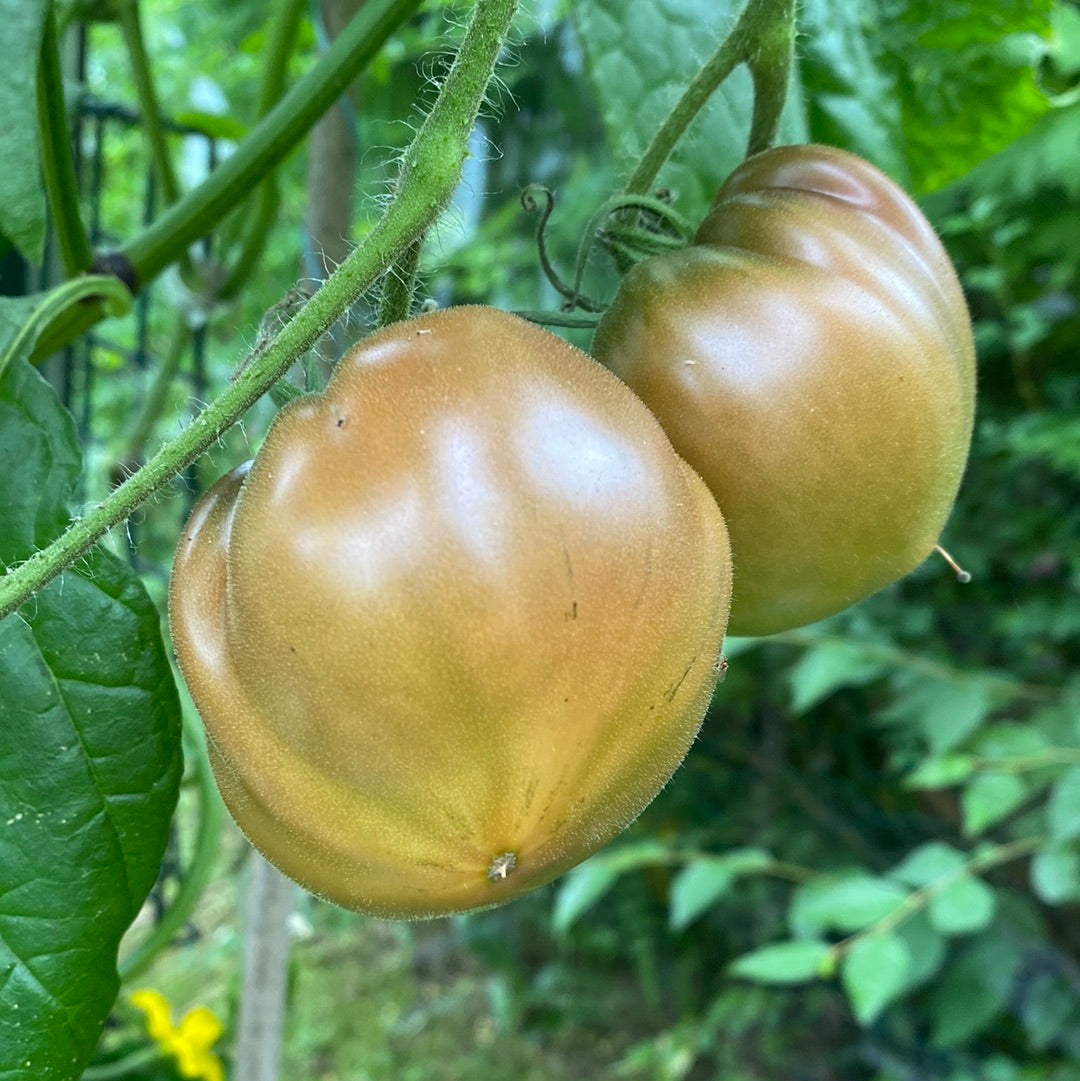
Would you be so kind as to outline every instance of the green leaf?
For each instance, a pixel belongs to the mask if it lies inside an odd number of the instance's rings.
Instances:
[[[1031,868],[1031,880],[1034,891],[1041,900],[1050,905],[1059,905],[1080,900],[1080,850],[1070,845],[1057,845],[1039,851],[1033,858]]]
[[[46,221],[46,204],[40,175],[36,91],[36,74],[47,4],[24,0],[0,0],[0,55],[5,59],[0,66],[0,114],[4,118],[0,128],[0,158],[5,164],[4,180],[0,188],[0,234],[7,237],[30,263],[39,264],[42,260]]]
[[[1064,1035],[1076,1010],[1076,996],[1060,973],[1044,971],[1034,974],[1026,986],[1020,1007],[1020,1015],[1028,1038],[1037,1051],[1044,1051]]]
[[[844,955],[840,969],[841,981],[856,1018],[863,1025],[871,1024],[889,1004],[897,999],[907,987],[907,977],[911,967],[911,956],[906,942],[896,934],[870,934],[856,939]]]
[[[969,933],[982,929],[990,923],[996,911],[996,895],[985,883],[965,871],[968,859],[963,853],[941,842],[929,842],[912,851],[891,873],[892,878],[911,886],[928,890],[927,912],[934,929],[945,936]]]
[[[910,181],[910,171],[903,145],[901,106],[896,92],[895,75],[881,62],[873,27],[876,20],[868,19],[864,9],[842,0],[808,0],[799,7],[800,71],[804,86],[812,141],[848,148],[869,159],[903,184]]]
[[[941,756],[955,748],[976,730],[994,708],[1004,704],[1000,689],[991,679],[972,676],[955,682],[921,678],[896,699],[883,715],[883,719],[890,724],[902,724],[921,734],[934,756]]]
[[[563,880],[556,896],[552,919],[556,932],[565,933],[583,915],[600,901],[623,874],[641,867],[669,862],[672,854],[666,846],[652,841],[622,845],[599,853],[569,872]]]
[[[796,984],[820,978],[829,971],[832,949],[827,942],[802,940],[777,943],[763,947],[739,958],[728,967],[730,974],[761,983],[772,984]]]
[[[29,355],[43,330],[70,308],[91,297],[102,300],[109,315],[116,317],[125,314],[131,308],[132,294],[117,278],[94,275],[84,275],[60,284],[47,292],[14,298],[0,296],[0,376],[14,357],[25,357]]]
[[[965,788],[961,796],[961,804],[963,816],[963,831],[968,836],[976,835],[1003,819],[1024,802],[1030,791],[1028,785],[1015,773],[987,772],[976,775]]]
[[[902,922],[897,932],[907,945],[910,959],[909,969],[905,981],[904,992],[920,986],[937,976],[946,957],[946,940],[932,925],[926,912],[921,910]]]
[[[597,904],[616,882],[620,874],[619,870],[607,863],[590,860],[571,871],[563,880],[557,892],[552,918],[553,928],[560,933],[566,933],[580,917]]]
[[[954,963],[947,967],[930,992],[930,1006],[926,1015],[931,1020],[933,1045],[938,1048],[954,1047],[987,1029],[1009,1001],[1015,976],[1023,960],[1023,953],[1013,936],[1000,933],[986,933],[962,947]]]
[[[1056,781],[1051,791],[1047,807],[1047,818],[1052,840],[1060,842],[1068,841],[1080,835],[1080,766],[1072,768]]]
[[[865,685],[883,674],[888,668],[880,659],[871,655],[856,643],[841,640],[816,646],[806,651],[791,671],[792,697],[792,710],[797,715],[805,712],[842,687]]]
[[[675,876],[670,889],[670,927],[676,931],[682,930],[728,892],[734,881],[741,875],[766,868],[774,861],[768,852],[758,849],[738,849],[727,853],[693,860]]]
[[[0,1064],[25,1063],[7,1078],[65,1081],[78,1076],[93,1050],[118,989],[116,960],[119,943],[152,886],[163,854],[181,772],[179,699],[161,639],[159,614],[130,568],[99,548],[0,623],[0,972],[4,972],[5,1011],[17,1011],[23,1025],[0,1025]],[[0,562],[9,567],[60,531],[67,517],[64,504],[79,474],[80,458],[71,420],[48,384],[19,356],[0,379]]]
[[[989,925],[995,915],[997,901],[996,894],[985,882],[968,874],[964,874],[931,895],[928,905],[929,916],[935,928],[944,935],[949,936],[971,933],[982,930]]]
[[[821,879],[800,886],[793,897],[788,914],[789,927],[796,936],[807,938],[829,931],[848,933],[857,932],[871,926],[894,911],[908,897],[908,891],[896,882],[885,878],[877,878],[867,875],[854,875],[850,877]]]
[[[942,842],[928,842],[913,850],[891,873],[891,877],[907,885],[919,888],[927,886],[958,872],[964,867],[966,860],[961,852]]]
[[[812,138],[852,149],[882,166],[899,181],[919,192],[931,191],[956,178],[1021,135],[1048,109],[1048,102],[1036,85],[1036,68],[1046,48],[1052,0],[947,0],[916,0],[901,5],[884,0],[857,6],[837,0],[809,0],[800,6],[800,68],[806,89]]]
[[[611,148],[623,174],[628,175],[680,95],[727,34],[744,4],[730,0],[623,0],[577,0],[572,6],[574,22],[583,48],[587,72],[593,86]],[[753,99],[750,79],[745,67],[739,66],[703,107],[659,175],[658,184],[674,192],[679,210],[693,221],[699,221],[720,183],[745,155]],[[804,142],[806,131],[797,97],[791,96],[783,115],[780,143]]]
[[[1024,759],[1039,755],[1050,747],[1050,741],[1045,732],[1030,725],[1011,723],[998,723],[986,727],[973,742],[973,749],[976,754],[996,762],[1007,763],[1016,759]]]
[[[957,754],[946,754],[939,757],[926,760],[904,779],[904,786],[911,789],[934,790],[952,787],[969,777],[974,770],[975,760],[972,756]]]

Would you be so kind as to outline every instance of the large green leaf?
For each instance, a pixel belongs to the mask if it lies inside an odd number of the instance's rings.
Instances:
[[[176,799],[181,768],[179,702],[161,637],[159,614],[128,565],[98,549],[0,623],[0,975],[6,1020],[17,1015],[20,1024],[0,1023],[0,1080],[5,1081],[67,1081],[78,1076],[93,1050],[118,989],[116,958],[120,938],[140,909],[157,873]],[[18,355],[0,376],[0,561],[11,567],[57,534],[66,519],[65,503],[78,476],[81,461],[71,419],[46,381]]]
[[[1026,131],[1049,106],[1036,84],[1035,71],[1050,30],[1051,0],[886,0],[856,5],[837,0],[809,0],[800,6],[800,54],[812,138],[850,148],[871,159],[918,193],[931,191],[960,176]]]
[[[5,163],[4,178],[0,188],[0,233],[11,241],[30,262],[40,262],[44,243],[46,210],[38,163],[36,95],[36,71],[46,7],[44,0],[0,0],[0,89],[0,159]]]
[[[725,0],[578,0],[572,11],[611,148],[627,176],[660,125],[699,69],[724,39],[744,4]],[[739,68],[727,79],[696,118],[658,178],[659,184],[673,191],[679,209],[694,221],[700,219],[720,182],[745,156],[753,100],[751,79],[745,68]],[[800,101],[793,94],[785,110],[779,142],[804,142],[806,131]]]

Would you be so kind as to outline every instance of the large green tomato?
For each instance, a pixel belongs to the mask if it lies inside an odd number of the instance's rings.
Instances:
[[[808,623],[836,612],[908,573],[934,549],[955,497],[967,458],[974,411],[974,351],[969,318],[955,272],[931,226],[905,192],[867,162],[839,150],[814,145],[777,148],[747,160],[721,187],[690,248],[646,259],[627,274],[593,341],[593,354],[631,386],[657,415],[679,453],[704,477],[725,516],[731,536],[735,580],[730,632],[743,635],[767,634]]]
[[[549,880],[595,851],[636,816],[674,772],[694,738],[715,683],[730,598],[730,561],[725,523],[702,481],[678,457],[652,415],[617,378],[560,339],[509,314],[475,306],[438,312],[379,331],[342,359],[325,392],[284,407],[254,460],[223,477],[197,505],[179,543],[171,584],[170,619],[177,656],[207,732],[212,764],[226,804],[247,836],[273,863],[314,892],[345,906],[388,917],[430,916],[501,903]]]

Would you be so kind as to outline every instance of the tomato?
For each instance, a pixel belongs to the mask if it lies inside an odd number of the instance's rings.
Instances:
[[[628,273],[595,335],[592,353],[636,390],[660,420],[679,453],[702,475],[720,506],[730,530],[735,574],[730,632],[742,635],[768,634],[814,621],[841,610],[911,571],[934,549],[956,496],[968,453],[974,412],[974,350],[969,318],[955,272],[931,226],[907,194],[869,163],[839,150],[813,145],[776,148],[744,162],[721,187],[690,248],[647,258]]]
[[[479,306],[431,313],[375,333],[341,361],[324,393],[292,402],[280,412],[254,460],[223,477],[198,503],[179,542],[170,589],[171,626],[178,660],[207,732],[212,763],[224,800],[245,834],[271,861],[310,890],[348,908],[388,917],[431,916],[505,902],[569,869],[627,825],[670,777],[694,739],[715,683],[730,598],[730,562],[725,522],[700,478],[680,460],[652,415],[625,386],[581,351],[517,317]]]

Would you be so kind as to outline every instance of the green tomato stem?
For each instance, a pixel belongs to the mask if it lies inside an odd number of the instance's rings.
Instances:
[[[384,278],[378,321],[381,327],[408,317],[416,287],[422,242],[420,237],[404,251],[390,268]]]
[[[297,314],[239,372],[223,393],[179,434],[84,517],[73,522],[65,534],[0,579],[0,619],[4,617],[93,546],[104,535],[212,445],[276,382],[297,356],[308,349],[410,245],[417,241],[449,203],[460,177],[468,151],[469,137],[516,6],[516,0],[479,0],[465,38],[432,109],[402,161],[398,195],[376,226]]]
[[[652,189],[660,170],[689,125],[717,88],[740,63],[747,63],[754,77],[755,98],[750,140],[751,152],[767,148],[775,137],[787,90],[795,28],[794,0],[751,0],[729,34],[691,82],[659,129],[624,188],[625,193],[647,193]],[[786,67],[783,46],[785,40],[788,44]]]
[[[181,257],[190,245],[211,231],[255,186],[291,152],[319,118],[417,7],[422,0],[368,0],[323,56],[247,136],[236,151],[195,188],[182,197],[112,258],[126,269],[136,291],[146,285],[166,267]],[[92,304],[69,312],[43,335],[34,354],[36,360],[66,345],[103,318],[102,308]]]
[[[55,8],[50,2],[45,19],[37,81],[38,122],[43,180],[52,214],[54,233],[66,274],[71,277],[90,269],[93,256],[79,208],[77,183],[65,105]]]
[[[155,87],[145,46],[137,0],[122,0],[119,11],[121,27],[131,66],[143,126],[150,149],[152,161],[165,204],[172,204],[179,198],[180,192],[162,124]]]
[[[267,174],[253,199],[254,209],[244,211],[239,220],[243,225],[239,251],[217,293],[218,300],[228,300],[235,296],[251,277],[261,258],[280,203],[279,189],[276,171]],[[295,47],[300,20],[306,6],[306,0],[290,0],[280,8],[271,25],[259,109],[259,118],[267,115],[283,96],[289,60]]]
[[[768,17],[756,38],[754,47],[746,61],[753,79],[754,105],[747,149],[748,157],[770,148],[775,141],[788,91],[793,63],[796,22],[794,0],[769,0]]]

